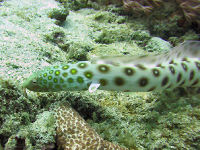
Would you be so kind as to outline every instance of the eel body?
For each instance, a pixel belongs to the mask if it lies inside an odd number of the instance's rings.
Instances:
[[[43,92],[53,91],[58,91],[89,90],[91,92],[95,91],[96,89],[112,91],[136,92],[155,91],[161,91],[167,89],[173,89],[177,87],[200,87],[200,41],[187,41],[174,48],[167,53],[159,55],[152,55],[139,57],[133,56],[109,57],[101,58],[93,62],[85,61],[81,61],[76,63],[72,63],[56,65],[47,67],[34,73],[24,82],[23,87],[28,89],[32,91]]]

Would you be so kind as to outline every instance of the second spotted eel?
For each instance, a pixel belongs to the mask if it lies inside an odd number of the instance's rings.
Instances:
[[[167,53],[159,55],[148,56],[140,57],[129,56],[115,57],[110,57],[99,59],[93,62],[86,61],[82,61],[75,63],[71,63],[52,66],[47,67],[37,72],[32,75],[24,82],[23,87],[28,89],[32,91],[42,92],[55,91],[89,90],[91,93],[97,89],[103,90],[120,91],[129,92],[133,91],[137,92],[152,91],[159,91],[167,89],[172,89],[178,87],[200,87],[200,41],[187,41]]]

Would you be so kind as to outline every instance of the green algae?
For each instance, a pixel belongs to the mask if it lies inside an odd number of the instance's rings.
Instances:
[[[62,47],[63,42],[64,44],[65,33],[61,27],[54,27],[50,30],[49,31],[49,32],[45,34],[43,34],[44,39],[48,42],[54,43],[55,44],[59,46],[57,47]]]
[[[125,23],[126,19],[124,16],[119,16],[111,12],[105,11],[100,11],[96,13],[95,12],[94,18],[95,20],[101,23],[115,23],[113,22],[117,23],[122,24],[120,23]]]
[[[48,17],[53,18],[51,19],[56,19],[57,20],[56,24],[59,25],[61,25],[66,19],[66,18],[69,14],[69,13],[68,9],[60,7],[59,9],[54,8],[50,13],[49,11]]]
[[[170,50],[171,50],[172,47],[170,43],[166,41],[161,39],[161,38],[156,37],[152,37],[148,42],[145,47],[145,51],[146,50],[150,52],[156,51],[159,52],[163,53],[161,52],[166,52]]]
[[[17,142],[15,137],[18,137],[21,141],[27,140],[31,143],[28,144],[33,145],[34,143],[33,149],[41,149],[41,147],[48,143],[55,142],[54,140],[55,130],[54,123],[52,115],[48,115],[49,112],[41,114],[39,114],[37,118],[36,115],[40,113],[46,109],[48,109],[43,107],[48,107],[50,103],[44,99],[38,100],[34,100],[30,97],[28,98],[22,95],[22,92],[19,87],[14,84],[10,81],[6,81],[0,78],[0,86],[1,84],[0,92],[1,94],[0,117],[2,121],[0,125],[1,126],[0,131],[1,140],[0,141],[2,145],[6,145],[7,149],[11,148],[18,147]],[[30,123],[37,119],[34,123]]]
[[[81,61],[88,60],[87,56],[88,52],[92,50],[94,48],[86,42],[72,42],[68,44],[71,45],[68,50],[68,56],[67,58],[71,60]]]
[[[26,148],[28,150],[36,149],[37,150],[41,149],[48,148],[48,144],[49,145],[56,142],[54,138],[56,133],[55,132],[55,121],[54,117],[52,113],[48,111],[44,111],[44,112],[38,115],[35,122],[30,124],[30,125],[24,127],[19,130],[16,135],[12,135],[8,140],[8,141],[5,146],[5,149],[10,149],[17,148],[21,146]],[[20,142],[21,140],[21,144]]]
[[[106,103],[101,105],[110,111],[108,113],[104,112],[105,117],[107,117],[111,114],[116,114],[109,119],[104,120],[97,118],[98,114],[95,115],[95,119],[91,119],[90,123],[103,138],[115,141],[119,143],[124,140],[123,144],[124,144],[129,148],[138,148],[157,149],[162,149],[172,147],[177,148],[194,149],[198,149],[199,145],[196,141],[199,141],[198,135],[199,125],[198,116],[194,117],[194,115],[198,111],[199,114],[199,103],[196,97],[189,98],[180,97],[176,95],[170,96],[158,95],[150,96],[145,100],[141,97],[128,97],[129,101],[124,102],[125,100],[121,94],[116,94],[117,98],[113,97],[110,99],[105,99]],[[111,102],[111,99],[117,99],[117,102]],[[129,139],[130,138],[132,139],[132,143],[128,143]],[[193,102],[197,104],[195,107],[192,103]],[[185,141],[191,144],[186,144]],[[191,104],[191,100],[193,101]]]
[[[184,35],[180,37],[175,37],[177,36],[173,37],[170,37],[169,39],[170,43],[171,43],[176,46],[180,43],[184,41],[191,40],[198,40],[199,38],[198,34],[196,34],[194,30],[190,30],[186,32],[185,33]]]

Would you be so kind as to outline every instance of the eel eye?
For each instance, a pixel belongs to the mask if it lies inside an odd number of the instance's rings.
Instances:
[[[36,84],[36,80],[35,79],[31,81],[33,82],[31,83]]]

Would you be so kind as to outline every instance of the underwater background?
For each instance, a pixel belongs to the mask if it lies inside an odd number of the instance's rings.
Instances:
[[[127,92],[104,91],[98,90],[92,93],[85,91],[73,91],[40,93],[23,89],[22,84],[32,73],[45,67],[51,65],[77,61],[91,60],[100,56],[119,56],[159,54],[169,51],[173,47],[187,40],[200,40],[200,0],[83,0],[0,0],[0,150],[45,150],[68,149],[124,149],[140,150],[147,149],[181,149],[196,150],[200,149],[200,96],[184,89],[177,89],[173,91],[155,92]]]

